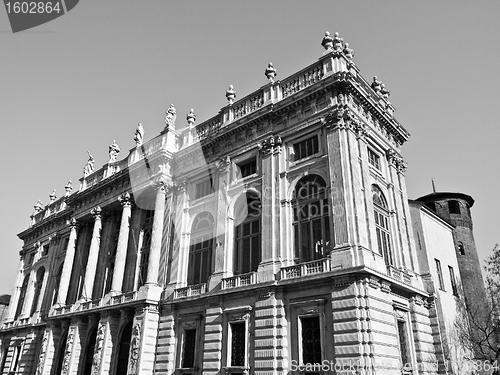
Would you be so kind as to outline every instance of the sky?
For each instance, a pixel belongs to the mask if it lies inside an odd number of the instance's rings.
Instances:
[[[5,10],[0,9],[0,124],[2,131],[2,173],[0,190],[0,294],[12,293],[22,244],[17,235],[28,227],[34,204],[39,200],[46,204],[53,189],[61,196],[69,179],[77,190],[88,152],[92,152],[98,169],[108,161],[108,147],[115,139],[122,151],[118,158],[124,158],[135,145],[133,138],[137,122],[144,124],[146,140],[156,136],[164,127],[165,111],[172,102],[177,110],[177,127],[184,123],[186,114],[193,108],[199,123],[215,115],[226,103],[225,92],[232,83],[239,99],[267,83],[264,72],[270,60],[278,71],[277,79],[283,79],[317,60],[324,51],[320,44],[325,31],[338,32],[355,51],[354,62],[368,82],[376,74],[391,92],[390,100],[396,109],[395,117],[412,134],[401,150],[408,167],[406,178],[409,198],[414,199],[432,192],[431,178],[435,181],[436,190],[467,193],[476,200],[472,210],[475,237],[480,259],[484,259],[500,239],[496,214],[500,209],[497,187],[500,183],[497,145],[500,134],[499,125],[500,50],[499,1],[314,1],[220,1],[162,1],[84,0],[64,16],[32,29],[12,34]]]

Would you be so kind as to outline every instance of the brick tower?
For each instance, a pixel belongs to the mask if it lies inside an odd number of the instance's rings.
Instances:
[[[482,273],[473,233],[473,221],[471,216],[470,209],[474,205],[474,200],[471,196],[462,193],[442,192],[434,192],[417,199],[455,227],[453,234],[460,273],[466,299],[469,303],[473,301],[486,301],[486,295]]]

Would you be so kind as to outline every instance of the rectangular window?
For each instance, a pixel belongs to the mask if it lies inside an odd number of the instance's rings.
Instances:
[[[321,335],[320,316],[300,316],[301,354],[301,364],[320,364],[322,360],[321,349]]]
[[[234,322],[230,323],[230,366],[235,367],[244,367],[246,364],[246,324],[245,320],[240,322]]]
[[[44,257],[42,256],[47,256],[49,252],[49,244],[44,244],[46,245],[43,245],[42,253],[41,256]]]
[[[448,200],[448,206],[450,214],[460,214],[460,207],[459,202],[454,200],[450,200],[449,202]]]
[[[195,195],[195,199],[198,199],[207,195],[211,194],[213,191],[213,185],[211,176],[197,183],[196,182],[195,188],[196,190]]]
[[[1,360],[0,373],[4,374],[5,365],[8,353],[9,347],[7,346],[3,351],[2,359]]]
[[[319,151],[319,143],[317,135],[314,136],[301,141],[293,145],[294,157],[294,161],[300,160],[318,153]]]
[[[240,164],[236,165],[239,167],[239,172],[241,173],[241,177],[244,178],[251,175],[255,174],[257,171],[257,163],[255,158],[253,158],[253,159],[245,161]]]
[[[445,291],[444,282],[441,265],[439,260],[437,259],[435,259],[436,264],[436,268],[438,276],[439,285],[439,289]]]
[[[196,329],[185,329],[184,332],[182,351],[182,365],[181,363],[182,368],[195,368],[195,360],[196,338]]]
[[[408,347],[408,342],[406,322],[405,320],[399,320],[398,318],[397,322],[398,336],[399,341],[400,357],[404,369],[408,369],[411,368],[411,364]],[[403,373],[405,373],[403,369]]]
[[[29,254],[29,256],[28,261],[26,265],[27,266],[28,266],[32,265],[34,260],[35,255],[36,254],[33,253]]]
[[[453,267],[449,266],[448,265],[449,271],[449,272],[452,288],[453,295],[458,296],[458,292],[456,280]]]
[[[380,170],[380,156],[372,150],[370,149],[368,149],[368,158],[369,164],[376,168],[376,169]]]
[[[15,351],[13,356],[13,360],[10,372],[17,372],[19,369],[19,361],[22,349],[22,344],[18,344],[15,348]]]

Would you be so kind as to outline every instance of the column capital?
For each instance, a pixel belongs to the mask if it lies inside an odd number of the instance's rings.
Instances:
[[[130,207],[132,202],[131,202],[132,200],[130,194],[127,192],[124,193],[118,197],[118,201],[121,203],[122,207]]]
[[[186,177],[175,182],[175,186],[177,190],[177,192],[181,192],[179,193],[185,192],[188,184]]]
[[[219,173],[223,173],[227,171],[228,168],[231,163],[231,160],[229,156],[224,156],[216,162],[216,166],[219,172]]]
[[[172,185],[168,184],[163,178],[159,177],[151,181],[151,185],[157,192],[164,193],[164,194],[171,193],[172,189]]]
[[[282,140],[280,136],[272,136],[267,139],[265,139],[262,143],[258,144],[259,149],[262,153],[265,156],[274,154],[279,153],[281,152]]]
[[[96,221],[102,219],[103,214],[104,214],[101,208],[102,207],[96,206],[90,212]]]
[[[71,228],[69,229],[78,229],[79,225],[79,224],[75,218],[70,218],[72,219],[67,220],[67,226]]]

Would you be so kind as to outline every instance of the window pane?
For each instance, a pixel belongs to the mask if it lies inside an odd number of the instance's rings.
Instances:
[[[183,355],[182,362],[182,368],[190,368],[194,367],[195,357],[196,333],[196,329],[190,329],[184,331]]]
[[[302,356],[303,364],[308,364],[321,363],[321,341],[320,320],[318,315],[313,317],[301,317],[302,339]]]
[[[245,322],[239,323],[231,323],[231,366],[245,366],[245,349],[246,343]]]

